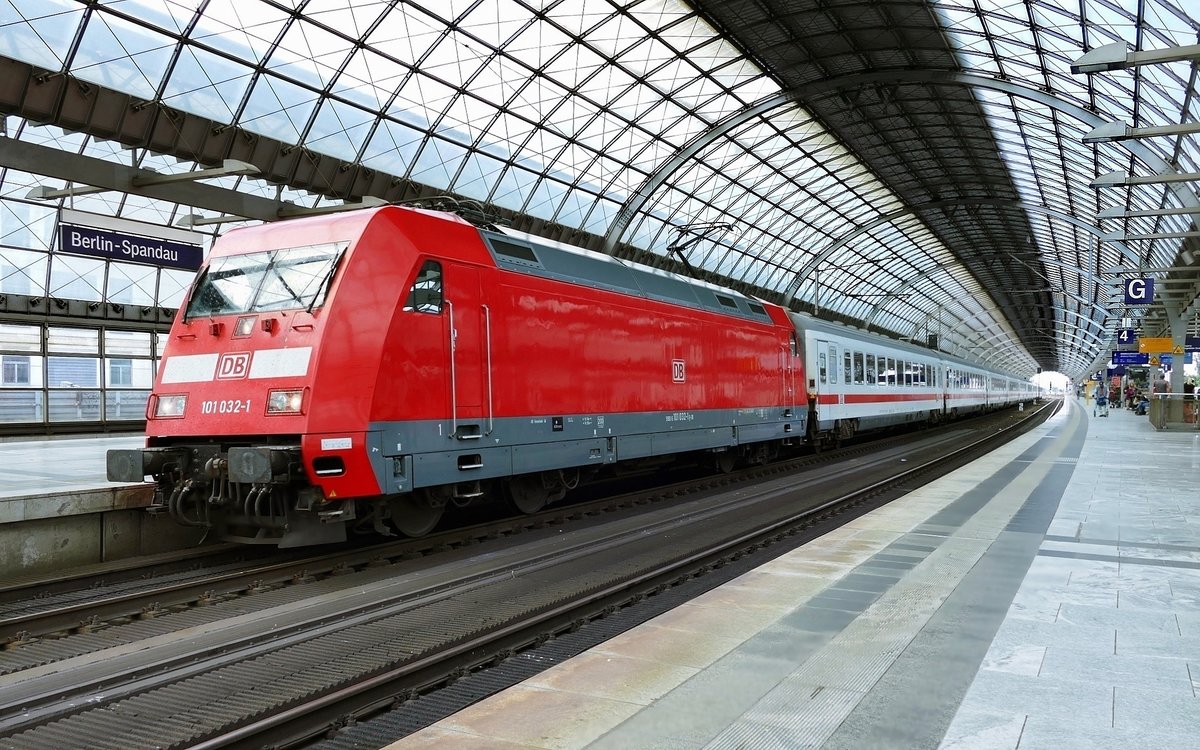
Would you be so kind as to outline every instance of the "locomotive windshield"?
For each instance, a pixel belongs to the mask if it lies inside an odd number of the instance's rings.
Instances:
[[[198,281],[186,311],[186,318],[292,309],[313,309],[323,304],[333,277],[348,243],[328,243],[304,247],[273,250],[242,255],[227,256],[215,259]]]

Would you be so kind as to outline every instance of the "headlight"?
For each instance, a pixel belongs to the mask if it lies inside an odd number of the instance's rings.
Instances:
[[[155,418],[179,418],[184,415],[187,399],[187,395],[161,395],[157,397],[155,405]]]
[[[298,414],[302,412],[304,389],[289,389],[287,390],[272,390],[268,392],[267,409],[267,415],[290,414]]]

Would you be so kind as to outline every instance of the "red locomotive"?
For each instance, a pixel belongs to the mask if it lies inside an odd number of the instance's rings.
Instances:
[[[159,500],[181,524],[218,527],[225,538],[292,546],[343,540],[351,524],[418,536],[432,530],[447,504],[463,504],[486,495],[503,495],[521,512],[535,512],[602,467],[699,453],[727,472],[739,461],[766,462],[785,444],[806,440],[816,448],[854,434],[904,422],[931,421],[1032,399],[1032,384],[902,342],[802,316],[729,290],[568,246],[477,227],[451,214],[396,206],[236,230],[219,239],[172,327],[148,410],[146,449],[109,451],[108,479],[134,483],[151,474],[159,485]]]
[[[519,509],[529,513],[558,498],[598,466],[703,451],[728,470],[737,459],[766,460],[782,443],[806,434],[803,364],[794,327],[783,309],[725,289],[574,248],[481,229],[453,215],[398,207],[283,222],[229,232],[218,241],[172,327],[148,408],[147,449],[109,452],[108,475],[111,481],[139,481],[151,474],[160,485],[161,501],[182,524],[219,527],[226,537],[291,546],[344,540],[348,524],[364,523],[385,532],[389,523],[410,536],[429,532],[446,507],[500,491]]]

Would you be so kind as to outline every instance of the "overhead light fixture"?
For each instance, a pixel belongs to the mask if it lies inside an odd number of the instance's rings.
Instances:
[[[1145,234],[1126,234],[1121,232],[1104,234],[1101,239],[1106,242],[1112,242],[1146,240],[1171,239],[1181,239],[1200,238],[1200,232],[1193,231],[1189,232],[1169,232]]]
[[[218,177],[233,176],[258,175],[261,170],[256,166],[247,162],[231,159],[225,159],[221,167],[216,167],[181,173],[140,175],[132,178],[132,185],[136,187],[143,187],[180,182],[194,181]]]
[[[1200,44],[1174,47],[1159,50],[1141,51],[1128,51],[1126,42],[1115,42],[1092,49],[1081,56],[1070,66],[1073,74],[1106,72],[1153,64],[1200,59]]]
[[[1179,271],[1193,271],[1197,269],[1186,266],[1154,267],[1139,268],[1120,266],[1114,266],[1102,270],[1101,273],[1105,275],[1110,275],[1131,273],[1142,274],[1150,274],[1167,273]]]
[[[309,208],[300,207],[290,203],[284,203],[278,212],[278,216],[280,219],[327,214],[359,209],[364,208],[372,208],[390,205],[388,201],[374,196],[363,196],[359,201]]]
[[[1131,127],[1122,122],[1112,122],[1099,125],[1082,138],[1082,143],[1091,144],[1164,136],[1186,135],[1200,132],[1200,123],[1189,123],[1149,127]]]
[[[1200,216],[1200,207],[1147,210],[1130,210],[1126,207],[1114,206],[1101,210],[1097,215],[1097,219],[1112,219],[1127,218],[1173,216],[1182,215],[1193,215]]]
[[[241,216],[231,215],[221,215],[213,217],[207,217],[197,214],[185,214],[175,221],[175,226],[186,228],[190,228],[225,223],[252,221],[253,219]]]
[[[1114,171],[1099,176],[1088,185],[1093,188],[1106,187],[1114,187],[1149,184],[1175,183],[1200,181],[1200,173],[1181,173],[1159,174],[1132,177],[1123,171]]]
[[[108,191],[108,188],[92,186],[85,186],[71,187],[59,189],[53,189],[46,186],[39,186],[30,190],[25,197],[29,200],[53,200],[64,197],[69,197],[87,195]]]

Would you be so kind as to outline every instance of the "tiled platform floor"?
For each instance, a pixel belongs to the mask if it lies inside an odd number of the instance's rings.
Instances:
[[[1153,431],[1146,419],[1115,408],[1107,419],[1094,419],[1082,402],[1073,402],[1049,423],[979,461],[648,623],[394,744],[389,748],[495,749],[657,748],[953,748],[957,750],[1197,747],[1200,740],[1200,434]]]
[[[0,474],[0,499],[44,494],[52,492],[75,492],[96,489],[107,489],[120,486],[106,481],[106,451],[111,448],[137,448],[145,445],[145,437],[141,434],[115,436],[84,437],[47,440],[17,440],[0,442],[0,466],[4,467]]]

